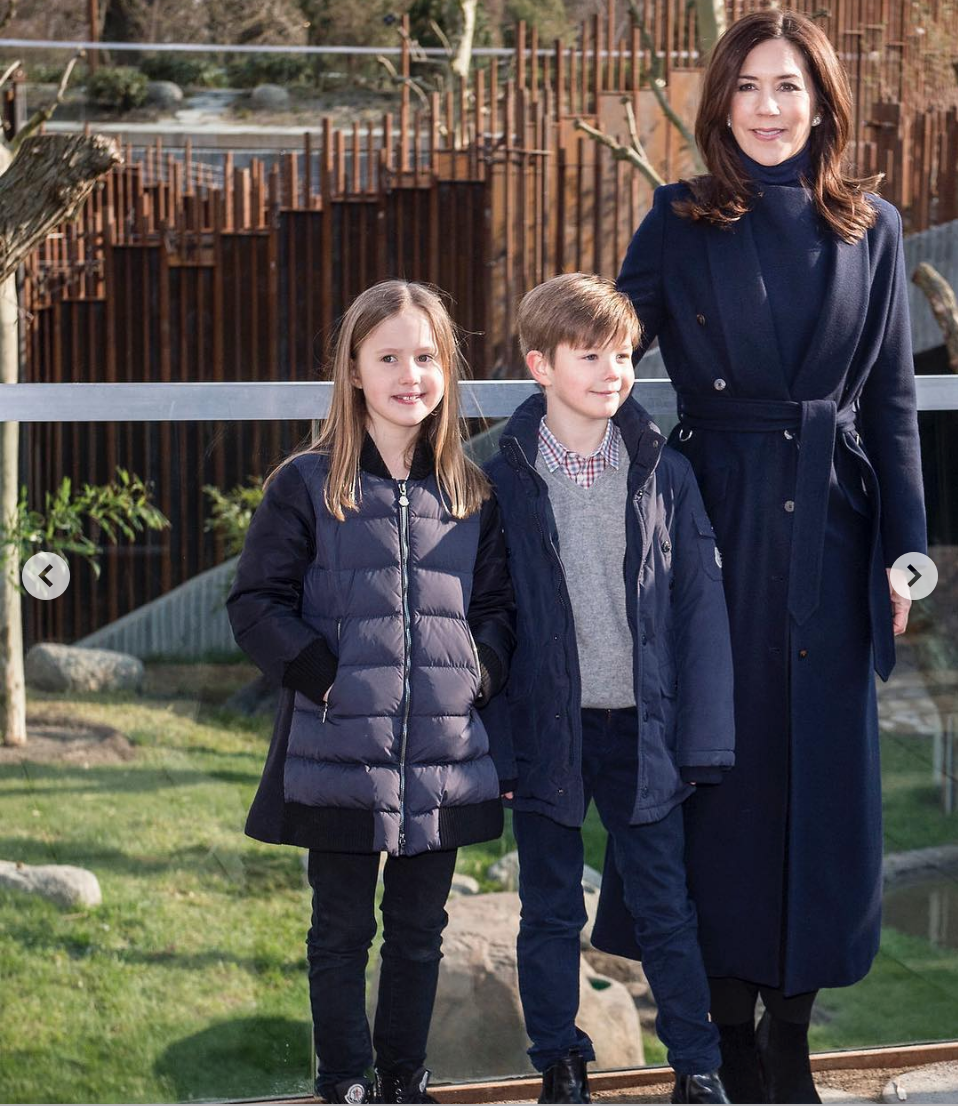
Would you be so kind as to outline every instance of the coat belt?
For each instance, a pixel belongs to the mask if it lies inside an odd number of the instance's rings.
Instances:
[[[815,399],[802,401],[745,399],[705,394],[678,392],[678,413],[682,425],[694,429],[749,432],[798,431],[800,435],[788,591],[788,611],[798,625],[805,623],[819,605],[828,504],[828,491],[837,430],[856,430],[856,411],[853,403],[840,408],[832,399]],[[872,559],[877,528],[873,526]]]

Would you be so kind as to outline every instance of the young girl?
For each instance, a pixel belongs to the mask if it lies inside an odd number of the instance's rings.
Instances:
[[[514,642],[512,595],[496,503],[482,472],[464,457],[457,414],[461,360],[453,325],[439,297],[425,286],[391,280],[359,295],[343,317],[333,352],[331,410],[316,444],[286,459],[266,480],[264,497],[252,520],[227,605],[236,641],[283,692],[263,777],[248,817],[245,833],[262,841],[306,847],[314,910],[307,940],[310,995],[318,1064],[316,1093],[331,1102],[429,1102],[425,1050],[437,983],[446,902],[459,846],[499,837],[503,823],[499,780],[477,710],[503,686]],[[376,927],[374,905],[381,851],[385,853],[382,964],[372,1044],[365,1012],[365,968]]]

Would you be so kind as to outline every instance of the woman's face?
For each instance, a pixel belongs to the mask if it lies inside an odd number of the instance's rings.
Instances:
[[[781,163],[800,151],[807,142],[816,108],[813,83],[802,51],[784,39],[767,39],[752,49],[744,61],[732,95],[730,115],[732,133],[742,151],[758,163],[770,166]]]

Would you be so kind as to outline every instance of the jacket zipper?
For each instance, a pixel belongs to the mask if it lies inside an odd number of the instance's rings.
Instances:
[[[558,566],[561,582],[558,591],[559,600],[573,628],[573,646],[572,653],[574,657],[575,674],[571,682],[572,687],[580,690],[574,694],[577,698],[581,693],[581,673],[579,667],[574,618],[571,606],[571,598],[567,602],[568,588],[566,575],[558,549],[551,537],[547,540],[539,515],[539,501],[533,512],[537,528],[542,542],[551,552]],[[541,480],[533,465],[530,464],[520,447],[516,443],[516,452],[520,460],[530,470],[534,480]],[[571,741],[567,763],[570,767],[576,764],[576,753],[575,742]],[[581,698],[578,698],[578,705],[574,713],[581,715]],[[541,493],[537,493],[537,500],[541,500]]]
[[[399,776],[399,855],[403,854],[405,846],[405,775],[410,699],[410,674],[411,628],[408,599],[409,516],[408,511],[409,502],[406,490],[406,481],[398,481],[399,497],[398,501],[399,515],[400,562],[403,624],[403,708],[401,734]]]

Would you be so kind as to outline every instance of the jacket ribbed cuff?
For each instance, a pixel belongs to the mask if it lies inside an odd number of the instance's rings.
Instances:
[[[496,694],[501,690],[504,682],[504,667],[495,649],[483,642],[477,642],[477,653],[479,658],[480,678],[480,692],[476,700],[476,706],[483,706]]]
[[[324,639],[320,637],[309,644],[286,666],[282,681],[284,687],[288,687],[303,693],[315,702],[321,702],[334,681],[338,666],[338,659],[329,648]]]

